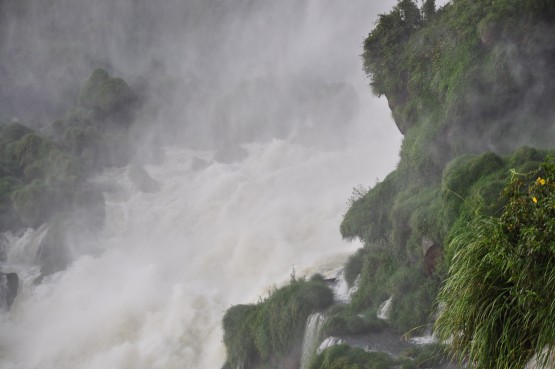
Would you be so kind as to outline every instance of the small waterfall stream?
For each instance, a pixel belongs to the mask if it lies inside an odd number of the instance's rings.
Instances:
[[[380,319],[385,320],[389,319],[393,297],[392,295],[390,298],[381,304],[379,308],[377,313],[377,317]]]
[[[319,346],[319,341],[321,329],[325,319],[324,315],[321,313],[315,313],[310,315],[307,321],[303,343],[302,349],[301,364],[300,369],[307,369],[311,358]]]
[[[438,339],[433,331],[431,327],[428,327],[422,336],[412,337],[409,342],[419,345],[427,345],[435,343],[439,342],[438,341]]]

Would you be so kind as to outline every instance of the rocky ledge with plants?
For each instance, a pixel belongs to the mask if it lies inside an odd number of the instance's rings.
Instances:
[[[98,69],[84,82],[74,106],[61,118],[38,129],[33,129],[15,119],[10,122],[0,122],[0,231],[17,232],[27,227],[36,228],[48,223],[48,230],[39,246],[38,256],[41,278],[65,268],[71,259],[67,244],[74,237],[88,238],[103,225],[104,217],[104,198],[101,192],[89,184],[88,178],[97,171],[110,166],[123,166],[128,164],[135,149],[132,138],[136,111],[140,106],[141,100],[123,79],[112,77],[104,70]],[[5,258],[5,252],[1,250],[0,257]],[[7,273],[13,278],[15,273]]]
[[[371,188],[356,187],[340,228],[342,236],[348,240],[360,239],[365,246],[349,258],[344,271],[347,283],[358,286],[348,304],[319,307],[327,311],[322,336],[361,336],[384,329],[406,337],[420,335],[434,327],[440,342],[449,342],[438,354],[437,345],[423,361],[408,353],[397,357],[373,353],[343,345],[331,346],[314,355],[310,368],[344,368],[435,367],[447,364],[438,358],[449,352],[460,362],[480,368],[523,368],[530,360],[547,365],[555,344],[554,272],[555,256],[555,104],[555,3],[548,0],[453,0],[438,9],[432,0],[418,4],[411,0],[401,0],[389,13],[381,15],[364,43],[363,62],[374,93],[387,98],[396,124],[404,135],[398,168]],[[288,355],[293,349],[271,351],[272,361],[250,360],[228,340],[224,340],[228,351],[228,365],[246,368],[296,368],[300,366],[300,356],[292,364]],[[234,327],[252,328],[255,307],[241,315],[238,310],[247,308],[232,307],[224,320],[225,337],[230,337],[229,316],[235,314]],[[389,298],[391,306],[387,322],[377,321],[375,315],[380,305]],[[294,335],[284,339],[297,344],[305,323],[299,318],[297,328],[286,333]]]

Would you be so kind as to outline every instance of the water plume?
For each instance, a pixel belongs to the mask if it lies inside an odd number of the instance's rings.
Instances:
[[[38,273],[37,248],[48,227],[9,235],[5,268],[16,268],[21,279],[20,292],[10,312],[0,314],[0,367],[9,369],[130,368],[219,368],[225,359],[221,328],[222,314],[233,304],[253,302],[262,297],[272,284],[288,281],[292,265],[300,271],[355,249],[357,245],[344,244],[337,229],[353,186],[383,178],[395,165],[400,141],[385,101],[372,98],[361,72],[360,45],[378,11],[385,11],[393,2],[374,5],[362,0],[343,5],[334,1],[278,2],[172,1],[156,4],[146,1],[87,2],[55,0],[30,9],[3,25],[12,31],[4,36],[4,50],[15,50],[16,45],[42,44],[40,48],[20,50],[8,57],[3,50],[0,63],[20,62],[21,70],[10,64],[18,83],[13,82],[15,99],[31,101],[35,98],[18,78],[28,66],[28,84],[39,86],[38,93],[61,96],[51,107],[56,114],[67,105],[64,99],[77,93],[76,80],[82,80],[98,65],[129,80],[131,87],[143,86],[146,98],[137,120],[141,141],[165,145],[165,160],[159,165],[145,164],[144,169],[159,185],[159,192],[140,192],[128,177],[128,167],[107,168],[89,178],[90,185],[102,189],[106,204],[106,220],[93,242],[97,252],[92,254],[76,244],[71,247],[72,259],[67,268],[35,283]],[[248,152],[241,161],[225,164],[211,161],[222,142],[233,140]],[[247,133],[240,136],[234,128],[248,117],[264,127],[263,134],[255,136],[253,126],[240,126]],[[351,101],[356,98],[348,118],[331,114],[342,109],[342,101]],[[51,114],[35,114],[28,119],[46,124]],[[195,171],[191,167],[196,157],[206,161],[206,167]],[[24,111],[27,104],[13,104],[14,115]],[[54,73],[53,64],[67,65],[69,69]],[[258,105],[245,97],[263,95]],[[64,53],[49,51],[53,41]],[[221,116],[230,117],[219,132]],[[274,134],[282,125],[288,128],[284,134]],[[334,118],[320,127],[326,115]],[[230,135],[217,136],[225,129]],[[239,109],[255,109],[252,114]]]

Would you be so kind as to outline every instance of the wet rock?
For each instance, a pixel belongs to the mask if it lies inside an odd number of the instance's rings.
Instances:
[[[5,262],[7,258],[7,253],[8,241],[5,235],[4,234],[0,234],[0,262]]]
[[[434,270],[441,260],[443,254],[441,246],[436,243],[432,240],[427,238],[422,239],[423,263],[424,270],[427,275],[432,275]]]
[[[0,303],[5,309],[9,310],[11,307],[17,296],[19,285],[19,276],[15,273],[0,273]]]
[[[150,176],[146,170],[142,167],[138,165],[129,165],[128,176],[131,181],[140,191],[147,193],[152,193],[160,191],[160,186],[158,182]]]

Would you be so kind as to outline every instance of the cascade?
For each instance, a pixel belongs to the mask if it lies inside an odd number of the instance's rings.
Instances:
[[[332,277],[333,283],[332,287],[334,294],[334,300],[338,303],[348,303],[350,300],[350,290],[346,281],[343,268],[333,271]]]
[[[358,291],[360,283],[360,278],[361,280],[360,273],[355,280],[352,287],[349,290],[347,294],[347,297],[348,301],[351,301],[353,295]]]
[[[307,320],[303,342],[302,351],[301,361],[301,365],[300,369],[307,369],[313,354],[314,354],[319,346],[319,341],[321,329],[325,319],[324,315],[321,313],[315,313],[311,314]]]
[[[330,336],[325,339],[320,345],[315,353],[319,354],[328,348],[329,348],[335,345],[339,345],[344,343],[344,340],[341,339],[336,337]]]
[[[129,183],[126,167],[104,168],[87,180],[91,186],[103,192],[106,208],[104,227],[92,242],[99,252],[89,254],[86,247],[73,243],[67,268],[34,283],[40,273],[36,254],[48,230],[48,225],[14,234],[6,233],[8,247],[1,271],[19,274],[19,291],[10,311],[0,313],[0,368],[83,369],[118,368],[152,369],[187,367],[202,369],[220,367],[225,359],[221,326],[222,314],[232,305],[253,302],[272,284],[288,280],[291,264],[303,269],[318,262],[318,258],[356,250],[358,244],[345,245],[337,230],[345,210],[345,202],[355,185],[386,176],[396,164],[401,136],[391,119],[386,100],[373,99],[360,65],[360,42],[369,32],[369,19],[390,8],[396,1],[385,2],[316,0],[258,2],[248,20],[229,13],[250,6],[250,1],[197,0],[156,3],[130,0],[96,1],[52,0],[47,8],[36,2],[24,2],[30,10],[10,19],[10,43],[27,52],[20,61],[56,61],[67,53],[40,54],[68,43],[73,60],[30,71],[32,65],[9,62],[23,76],[53,69],[49,75],[79,79],[105,64],[129,82],[142,75],[153,81],[150,100],[138,114],[139,124],[176,144],[164,146],[165,161],[144,167],[161,186],[158,193],[142,193]],[[240,144],[249,153],[242,161],[231,164],[211,163],[216,148],[197,144],[197,137],[216,121],[218,139],[248,117],[260,124],[270,107],[280,130],[295,125],[296,129],[274,138]],[[358,106],[351,121],[327,113],[342,110],[318,97],[332,94],[340,81],[355,89]],[[308,319],[305,349],[315,352],[323,317],[320,313]],[[233,98],[253,89],[254,103],[235,104]],[[302,142],[297,131],[309,130],[296,120],[317,126]],[[195,171],[191,168],[195,158],[207,158],[206,166]],[[300,89],[306,100],[297,101],[287,94]],[[266,19],[284,20],[279,32]],[[189,144],[171,133],[186,130]],[[256,106],[257,101],[275,101],[277,106]],[[301,17],[295,29],[288,13]],[[227,109],[220,116],[214,113],[216,105]],[[65,96],[45,88],[49,93],[61,99]],[[20,78],[26,86],[33,78]]]
[[[390,312],[392,304],[393,299],[393,295],[391,297],[380,305],[377,313],[377,317],[380,319],[385,320],[389,319]]]
[[[414,343],[420,345],[426,345],[435,343],[439,342],[435,334],[435,332],[433,332],[431,328],[428,328],[422,336],[412,337],[410,340],[411,343]]]

